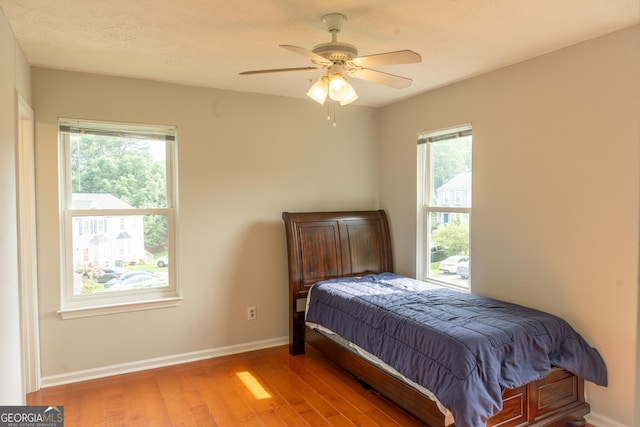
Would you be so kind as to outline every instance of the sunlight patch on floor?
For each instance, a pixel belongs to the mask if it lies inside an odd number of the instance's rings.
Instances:
[[[238,377],[243,383],[248,390],[253,394],[256,399],[264,399],[272,397],[262,386],[254,376],[248,372],[244,371],[236,373]]]

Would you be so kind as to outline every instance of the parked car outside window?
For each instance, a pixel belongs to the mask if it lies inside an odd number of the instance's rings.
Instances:
[[[112,279],[106,282],[104,286],[106,288],[110,288],[127,280],[133,277],[141,275],[146,275],[150,274],[149,272],[141,271],[128,271],[120,276]]]
[[[106,267],[101,269],[103,274],[97,277],[96,280],[99,283],[106,283],[110,280],[119,277],[127,272],[125,269],[117,267]]]
[[[134,275],[127,278],[119,281],[112,285],[109,289],[116,290],[137,289],[142,288],[160,286],[161,282],[160,278],[156,275],[148,272],[139,272],[143,274]]]
[[[464,279],[468,279],[469,277],[469,268],[468,261],[464,261],[466,262],[461,262],[458,266],[456,272],[460,277]]]
[[[460,255],[451,256],[440,262],[439,266],[439,270],[445,273],[456,274],[458,266],[462,263],[468,262],[469,258],[468,256]]]
[[[446,255],[445,248],[441,246],[437,245],[432,245],[431,248],[431,257],[430,261],[433,263],[434,262],[440,261],[446,258]]]

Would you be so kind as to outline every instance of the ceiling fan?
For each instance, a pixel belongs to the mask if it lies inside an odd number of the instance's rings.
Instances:
[[[317,45],[311,50],[301,47],[289,45],[279,45],[283,48],[306,57],[311,60],[314,66],[244,71],[239,74],[244,75],[296,71],[313,71],[327,69],[326,73],[306,92],[308,96],[323,105],[327,97],[342,104],[346,105],[356,100],[357,96],[353,87],[349,84],[344,75],[380,84],[399,89],[407,87],[412,83],[412,79],[371,69],[370,67],[421,62],[421,56],[417,53],[410,50],[403,50],[363,56],[358,56],[357,48],[351,44],[338,42],[337,37],[347,19],[345,15],[337,12],[323,15],[322,19],[332,36],[331,42]]]

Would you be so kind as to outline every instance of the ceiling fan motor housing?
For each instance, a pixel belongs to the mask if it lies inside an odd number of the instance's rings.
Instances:
[[[358,52],[355,46],[347,43],[341,43],[332,42],[328,43],[325,43],[315,46],[312,51],[317,54],[324,57],[333,62],[344,62],[349,61],[358,56]]]

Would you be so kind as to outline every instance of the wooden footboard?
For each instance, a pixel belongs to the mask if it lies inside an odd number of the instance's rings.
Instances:
[[[547,377],[512,390],[505,390],[503,397],[503,410],[488,421],[486,426],[515,427],[570,426],[585,426],[584,416],[590,412],[590,408],[584,399],[584,381],[563,369],[555,368]],[[337,364],[393,402],[430,426],[435,427],[445,426],[445,417],[433,401],[401,380],[387,373],[375,365],[361,357],[352,350],[341,345],[310,328],[305,328],[306,344],[311,345]]]

